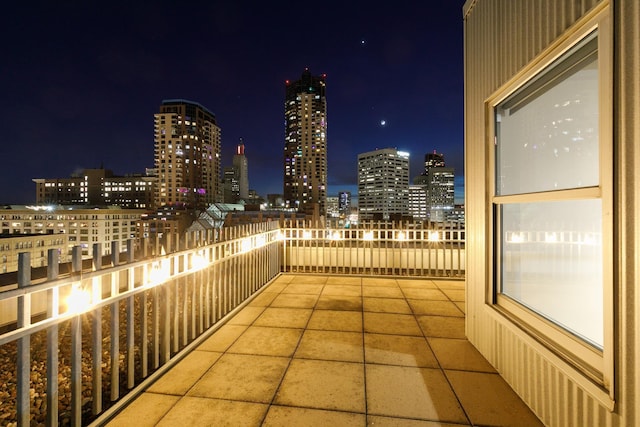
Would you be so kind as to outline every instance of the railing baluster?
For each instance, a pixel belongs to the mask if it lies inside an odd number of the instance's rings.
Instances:
[[[81,426],[82,422],[81,416],[82,412],[82,318],[82,314],[78,313],[72,317],[71,322],[71,417],[71,422],[72,426]],[[72,270],[75,277],[81,286],[82,260],[82,253],[80,245],[72,247]]]
[[[30,335],[26,335],[18,339],[17,344],[17,409],[18,425],[21,427],[26,427],[30,425],[30,377],[31,365],[30,342]],[[31,295],[26,293],[17,297],[17,328],[25,328],[29,326],[31,322]],[[31,271],[30,252],[18,253],[18,288],[23,289],[31,286]]]
[[[58,415],[59,407],[58,400],[59,396],[58,385],[58,374],[59,370],[58,363],[58,344],[59,328],[57,323],[47,328],[47,406],[46,425],[53,427],[58,427]],[[58,278],[59,272],[59,252],[55,249],[49,249],[47,253],[47,280],[52,281]],[[59,310],[59,288],[55,287],[47,290],[47,318],[57,317]]]
[[[102,309],[99,307],[93,310],[91,319],[92,331],[92,391],[93,395],[92,404],[92,413],[95,415],[102,412],[102,313]],[[92,267],[93,271],[98,271],[102,269],[101,243],[94,243],[92,247],[93,252]],[[101,299],[102,291],[101,277],[95,277],[92,281],[92,294],[94,304]]]

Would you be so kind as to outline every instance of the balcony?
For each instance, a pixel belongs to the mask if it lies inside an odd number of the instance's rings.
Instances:
[[[1,314],[14,313],[15,328],[4,328],[0,337],[2,355],[15,351],[14,366],[9,368],[8,389],[2,412],[6,423],[61,425],[173,425],[179,422],[189,425],[426,425],[432,424],[514,426],[541,425],[538,420],[465,338],[464,230],[377,226],[371,228],[335,231],[295,225],[281,228],[276,222],[226,229],[211,242],[211,234],[190,236],[188,247],[165,255],[158,246],[136,250],[130,241],[124,265],[114,255],[106,268],[98,257],[90,269],[82,268],[79,247],[74,251],[71,273],[59,275],[54,252],[50,252],[47,280],[31,280],[28,267],[19,271],[17,288],[0,292]],[[134,260],[137,252],[143,252],[144,259]]]
[[[464,337],[464,282],[460,280],[433,280],[351,275],[281,274],[223,324],[204,336],[188,354],[153,382],[130,404],[109,422],[107,426],[197,425],[294,426],[436,425],[535,426],[542,425],[489,364]]]

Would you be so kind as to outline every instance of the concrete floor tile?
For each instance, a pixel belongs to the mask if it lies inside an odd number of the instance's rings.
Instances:
[[[304,408],[278,406],[274,405],[270,408],[261,427],[290,427],[294,426],[315,427],[325,427],[329,426],[344,427],[363,427],[365,424],[365,415],[363,414]]]
[[[245,325],[232,325],[226,324],[221,327],[210,337],[205,340],[198,348],[199,350],[221,352],[225,352],[241,334],[249,327]]]
[[[279,294],[274,292],[262,292],[254,298],[248,305],[251,306],[264,307],[268,307],[271,303]]]
[[[398,281],[392,278],[372,277],[362,277],[362,283],[363,287],[371,286],[392,287],[398,287]]]
[[[438,289],[434,281],[430,280],[420,279],[398,279],[397,283],[400,288],[404,290],[409,288],[430,289]]]
[[[299,308],[313,308],[315,305],[318,298],[318,295],[300,294],[291,294],[281,293],[271,303],[270,307],[276,307]]]
[[[445,373],[466,412],[474,425],[487,425],[503,427],[543,427],[542,423],[498,374],[456,371],[445,370]]]
[[[464,339],[429,338],[428,342],[436,357],[441,367],[445,369],[472,371],[495,373],[495,369],[489,363],[480,353],[468,340]]]
[[[295,275],[293,280],[289,283],[294,283],[298,285],[301,284],[318,284],[325,285],[328,279],[328,276],[321,275],[305,274],[301,274],[299,275]]]
[[[268,307],[255,321],[253,326],[264,326],[290,328],[303,328],[305,327],[312,312],[312,309],[292,308],[274,308]]]
[[[438,300],[449,301],[449,299],[442,291],[438,289],[418,288],[404,288],[403,290],[404,294],[407,299],[415,299],[434,300]]]
[[[464,317],[464,314],[453,302],[449,301],[413,299],[408,299],[407,301],[416,315],[428,315],[441,316]]]
[[[422,332],[414,316],[403,314],[382,313],[364,312],[364,331],[368,333],[373,333],[399,335],[405,335],[422,336]]]
[[[418,321],[426,337],[458,338],[462,339],[466,338],[465,331],[465,318],[434,316],[428,316],[417,316]]]
[[[413,420],[411,419],[397,418],[377,416],[370,416],[367,417],[367,426],[372,427],[453,427],[472,426],[469,424],[458,424],[443,423],[436,421]]]
[[[363,324],[361,312],[353,311],[316,310],[315,310],[312,314],[308,324],[307,329],[320,330],[348,331],[357,332],[363,332]]]
[[[464,290],[452,289],[442,289],[442,290],[445,294],[451,301],[464,302],[466,297],[466,291]]]
[[[440,369],[376,365],[366,364],[366,371],[367,407],[369,415],[381,415],[386,416],[458,423],[469,423],[444,375]]]
[[[343,310],[362,311],[362,297],[356,296],[347,296],[325,295],[321,295],[316,305],[315,309],[338,310]]]
[[[214,426],[219,427],[254,426],[259,426],[268,408],[267,404],[194,397],[183,397],[157,425],[158,427],[191,426]],[[135,423],[136,427],[140,424]]]
[[[148,390],[150,392],[168,394],[184,395],[220,357],[222,353],[206,351],[201,351],[195,350],[186,356],[172,368],[150,386]]]
[[[425,367],[437,368],[438,364],[436,359],[424,337],[376,334],[365,333],[364,336],[364,343],[365,347],[364,351],[366,363],[383,364],[404,366]]]
[[[324,360],[344,361],[360,363],[364,363],[363,340],[363,334],[359,332],[325,331],[312,330],[306,330],[293,357],[298,358]]]
[[[405,299],[370,297],[363,297],[363,310],[369,312],[395,313],[404,314],[412,314],[411,309]]]
[[[329,295],[336,296],[345,296],[360,297],[362,294],[362,287],[359,285],[356,286],[352,285],[326,285],[322,291],[323,296]]]
[[[281,292],[284,294],[292,294],[315,295],[319,295],[323,289],[324,285],[320,284],[303,284],[291,283]]]
[[[163,416],[168,413],[173,406],[179,401],[180,396],[168,395],[145,392],[139,396],[114,418],[106,424],[109,427],[129,427],[133,425],[137,427],[149,427],[156,426]]]
[[[363,286],[363,296],[368,297],[396,298],[404,298],[404,295],[399,287],[395,286],[393,287],[371,286]]]
[[[464,280],[435,280],[435,279],[431,281],[438,287],[438,288],[443,290],[446,289],[454,289],[463,290],[467,287]]]
[[[328,285],[361,285],[363,280],[359,277],[339,276],[337,277],[329,277],[326,283]]]
[[[239,312],[230,319],[227,323],[229,325],[251,325],[260,314],[264,311],[265,307],[253,306],[246,306]]]
[[[320,409],[336,410],[365,413],[364,370],[362,364],[343,362],[293,359],[288,370],[276,395],[275,403],[280,405],[295,406]]]
[[[282,328],[251,326],[243,333],[227,351],[229,353],[235,353],[274,356],[291,357],[297,347],[302,335],[303,329]]]
[[[270,403],[289,363],[290,359],[282,357],[261,356],[225,353],[213,366],[188,392],[187,396],[247,401],[251,402]]]

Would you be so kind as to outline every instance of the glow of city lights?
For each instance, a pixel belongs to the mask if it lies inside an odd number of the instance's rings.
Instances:
[[[436,231],[430,231],[428,235],[428,241],[435,242],[439,241],[440,240],[439,233]]]
[[[513,243],[520,243],[524,242],[524,236],[521,234],[523,233],[512,233],[509,240],[508,238],[507,240],[508,242]]]
[[[66,298],[67,312],[70,313],[82,313],[88,310],[91,304],[91,294],[88,290],[83,288],[78,284],[74,284],[71,291],[70,295]]]
[[[367,241],[371,241],[374,239],[373,235],[373,231],[366,231],[368,232],[364,232],[363,236],[363,240]]]
[[[191,269],[194,270],[200,270],[205,268],[208,266],[208,262],[205,256],[201,253],[197,253],[192,256],[191,263]]]
[[[583,236],[581,240],[581,243],[585,245],[595,245],[596,241],[592,234],[587,234]]]
[[[241,253],[245,253],[250,251],[253,247],[251,240],[251,238],[246,238],[241,241]]]
[[[161,261],[156,262],[152,263],[152,267],[147,280],[147,286],[152,287],[156,286],[164,282],[168,279],[170,275],[169,264]]]

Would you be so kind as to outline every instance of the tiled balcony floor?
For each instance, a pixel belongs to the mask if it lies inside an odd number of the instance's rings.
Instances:
[[[285,274],[275,280],[235,316],[151,386],[108,424],[116,426],[331,426],[541,426],[540,422],[464,336],[464,281],[301,275]]]

